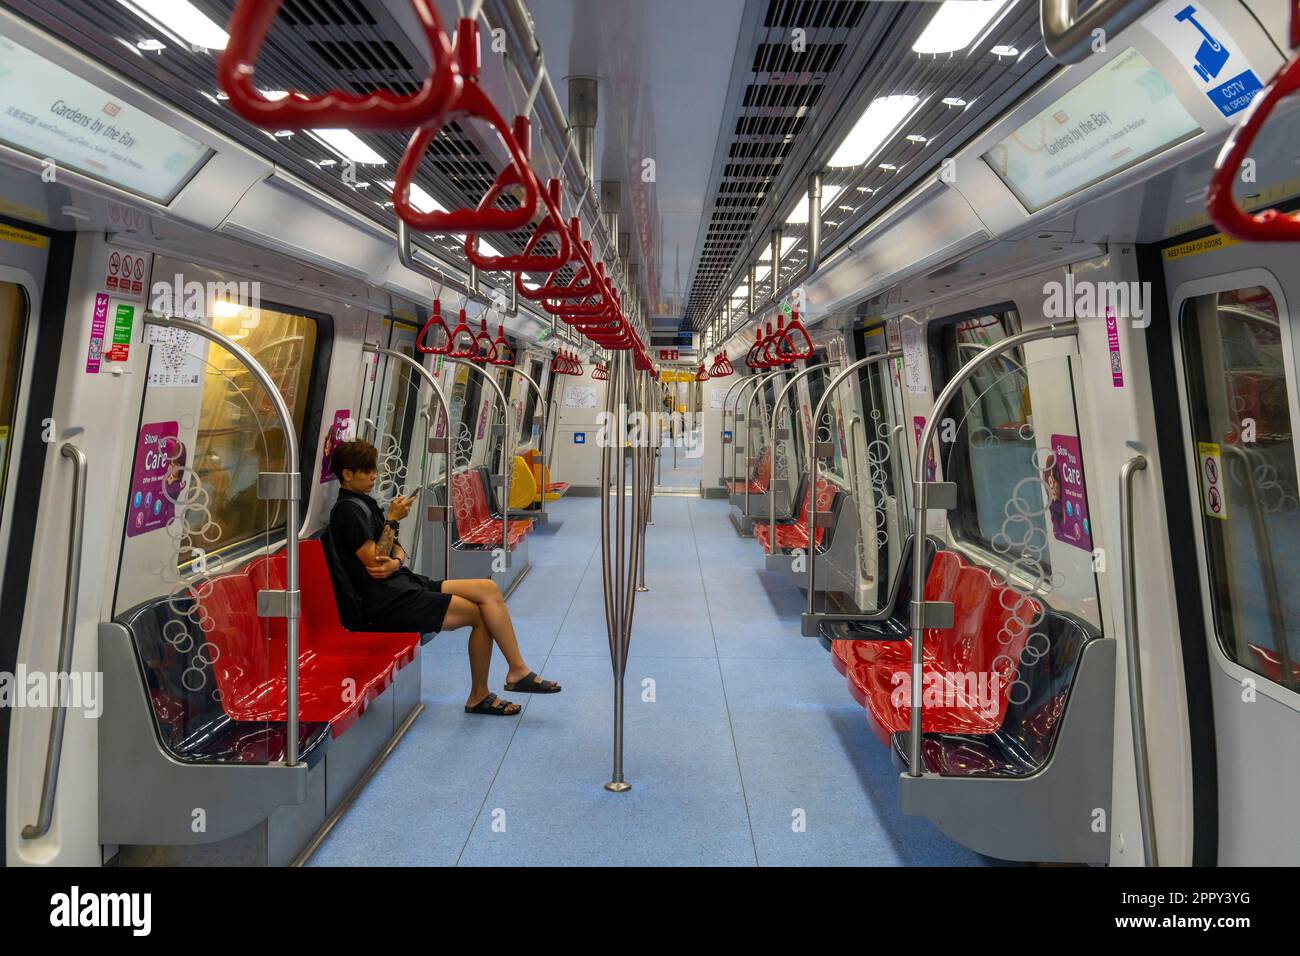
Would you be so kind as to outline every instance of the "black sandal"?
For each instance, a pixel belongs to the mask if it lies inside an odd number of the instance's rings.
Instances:
[[[562,688],[556,682],[541,679],[538,675],[531,671],[522,678],[513,682],[504,683],[504,690],[520,693],[549,694],[561,692]]]
[[[498,698],[495,694],[489,693],[475,706],[465,706],[464,710],[468,714],[484,714],[502,716],[515,716],[522,710],[518,704]],[[512,711],[508,708],[516,708]]]

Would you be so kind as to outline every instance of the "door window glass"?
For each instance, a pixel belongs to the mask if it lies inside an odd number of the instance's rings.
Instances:
[[[1203,528],[1216,634],[1223,652],[1236,663],[1293,689],[1300,689],[1300,592],[1295,586],[1295,570],[1300,567],[1300,518],[1296,463],[1282,333],[1277,302],[1267,289],[1257,286],[1187,299],[1181,310],[1182,340],[1197,476],[1197,506]]]
[[[24,332],[27,323],[28,305],[26,293],[18,284],[0,282],[0,515],[3,511],[12,448],[24,343]]]

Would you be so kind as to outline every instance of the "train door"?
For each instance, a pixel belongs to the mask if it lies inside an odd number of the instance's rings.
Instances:
[[[18,670],[20,626],[27,600],[37,507],[43,482],[57,483],[71,496],[76,459],[57,457],[64,442],[42,442],[54,390],[53,363],[57,361],[61,336],[61,322],[42,322],[42,291],[52,244],[63,240],[4,222],[0,226],[0,618],[7,622],[0,632],[0,673],[13,676]],[[19,818],[7,822],[6,833],[42,828],[41,814],[36,803],[18,803],[8,799],[8,786],[0,786],[0,815]],[[10,719],[16,708],[11,698],[0,705],[0,774],[8,772]],[[47,302],[48,314],[62,308]],[[62,601],[61,594],[49,598]]]
[[[1300,782],[1300,593],[1293,585],[1300,563],[1300,504],[1294,424],[1300,414],[1300,390],[1297,386],[1297,339],[1292,316],[1300,291],[1290,247],[1224,243],[1216,237],[1206,254],[1185,255],[1186,245],[1165,250],[1165,277],[1170,292],[1171,350],[1182,432],[1181,460],[1166,461],[1167,473],[1187,482],[1182,525],[1190,529],[1195,561],[1186,564],[1184,578],[1194,578],[1208,652],[1218,810],[1218,864],[1295,863],[1300,827],[1290,805]]]
[[[36,269],[43,273],[48,238],[27,233],[36,248],[19,244],[18,249],[9,249],[15,240],[0,242],[0,580],[4,577],[16,492],[18,443],[22,440],[24,416],[30,397],[32,359],[34,354],[36,325],[35,306],[39,299]],[[9,238],[4,234],[19,232],[4,226],[0,239]],[[32,252],[39,252],[39,262],[33,260]]]

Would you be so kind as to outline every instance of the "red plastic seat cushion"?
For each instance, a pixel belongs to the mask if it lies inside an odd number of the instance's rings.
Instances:
[[[475,468],[453,473],[453,494],[455,505],[454,512],[459,542],[464,545],[487,546],[499,545],[502,539],[501,519],[492,517],[482,473]],[[507,547],[512,551],[532,528],[532,519],[510,520],[507,527]]]
[[[951,600],[954,606],[954,626],[948,630],[927,629],[923,653],[923,732],[973,735],[994,733],[1004,721],[1019,657],[1034,623],[1043,616],[1041,603],[1010,588],[995,586],[987,572],[977,567],[959,566],[954,582],[951,573],[954,562],[940,551],[927,582],[926,600]],[[900,642],[863,642],[876,645],[850,649],[847,668],[851,692],[866,699],[868,720],[878,737],[888,746],[890,734],[910,728],[911,665],[911,640]],[[943,596],[951,581],[951,597]]]
[[[420,635],[359,633],[346,631],[340,622],[322,547],[318,540],[299,543],[301,612],[299,623],[299,719],[306,722],[328,722],[335,737],[355,723],[370,702],[392,683],[396,671],[414,659]],[[259,618],[256,613],[256,592],[262,589],[283,589],[285,581],[284,554],[257,559],[241,571],[212,579],[210,593],[201,597],[201,606],[213,622],[207,633],[223,709],[233,720],[280,722],[287,720],[286,631],[284,618]]]

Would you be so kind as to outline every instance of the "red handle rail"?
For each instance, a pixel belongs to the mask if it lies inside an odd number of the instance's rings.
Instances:
[[[473,359],[477,353],[476,338],[466,323],[465,311],[462,307],[459,312],[459,321],[449,337],[448,350],[445,354],[452,358]],[[462,335],[468,338],[467,344],[463,349],[456,346],[457,339]]]

